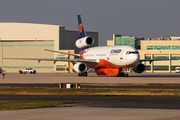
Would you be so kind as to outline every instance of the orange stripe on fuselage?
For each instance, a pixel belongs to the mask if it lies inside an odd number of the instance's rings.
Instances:
[[[129,65],[119,66],[114,64],[102,59],[98,60],[100,61],[99,64],[94,67],[95,68],[127,68],[131,67],[135,65],[135,63]]]
[[[126,67],[127,68],[131,67],[135,65],[135,63],[129,65],[121,66],[115,65],[105,60],[103,60],[101,59],[98,65],[94,67],[95,69],[96,74],[99,75],[109,75],[109,76],[113,75],[117,76],[119,72],[119,68],[123,68],[123,71]]]
[[[119,72],[119,69],[109,68],[101,68],[103,69],[99,68],[101,69],[95,69],[96,74],[99,75],[109,75],[109,76],[113,75],[117,76]]]

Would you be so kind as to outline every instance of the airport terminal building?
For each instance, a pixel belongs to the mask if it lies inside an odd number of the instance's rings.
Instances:
[[[43,49],[48,49],[52,50],[68,52],[73,53],[78,53],[80,49],[79,49],[75,46],[75,42],[77,39],[79,35],[78,31],[66,30],[65,31],[65,26],[53,25],[43,24],[21,23],[0,23],[0,53],[1,51],[0,58],[0,67],[8,72],[18,72],[19,69],[31,68],[36,69],[37,72],[72,72],[73,66],[71,63],[65,62],[56,62],[56,64],[55,65],[53,61],[41,61],[39,64],[37,60],[33,61],[34,60],[7,60],[2,58],[47,58],[68,59],[74,59],[74,57],[72,56],[65,55],[58,53],[44,51]],[[93,45],[91,46],[98,46],[98,32],[86,32],[87,34],[88,35],[93,37],[95,41]]]
[[[123,36],[114,34],[113,36],[113,40],[107,40],[107,44],[108,46],[123,45],[130,45],[134,47],[138,50],[140,55],[140,59],[178,59],[174,61],[155,61],[150,64],[149,62],[143,62],[143,63],[146,67],[146,71],[144,72],[175,72],[175,68],[178,67],[180,67],[180,37],[169,37],[165,38],[161,37],[154,39],[148,38],[146,39],[142,38],[138,38],[130,36]]]

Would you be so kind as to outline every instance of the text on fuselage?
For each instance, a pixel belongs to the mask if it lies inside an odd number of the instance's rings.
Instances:
[[[110,51],[112,52],[109,53],[120,53],[121,51],[121,49],[117,49],[115,50],[116,49]]]

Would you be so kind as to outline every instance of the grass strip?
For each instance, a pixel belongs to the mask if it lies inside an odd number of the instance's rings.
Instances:
[[[61,89],[57,88],[41,87],[23,87],[5,86],[1,86],[0,89],[0,95],[10,95],[14,96],[17,95],[36,95],[53,96],[89,96],[114,95],[124,95],[131,96],[129,95],[146,96],[156,96],[173,95],[180,95],[180,89],[151,89],[133,88],[97,88],[79,89]]]
[[[56,102],[40,101],[0,101],[0,111],[15,110],[26,109],[39,108],[54,107],[61,106],[64,104],[60,102]]]

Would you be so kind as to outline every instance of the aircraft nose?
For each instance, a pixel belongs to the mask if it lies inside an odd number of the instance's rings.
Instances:
[[[131,55],[131,59],[132,63],[136,63],[139,62],[139,56],[140,58],[139,54],[137,54],[132,56]]]

